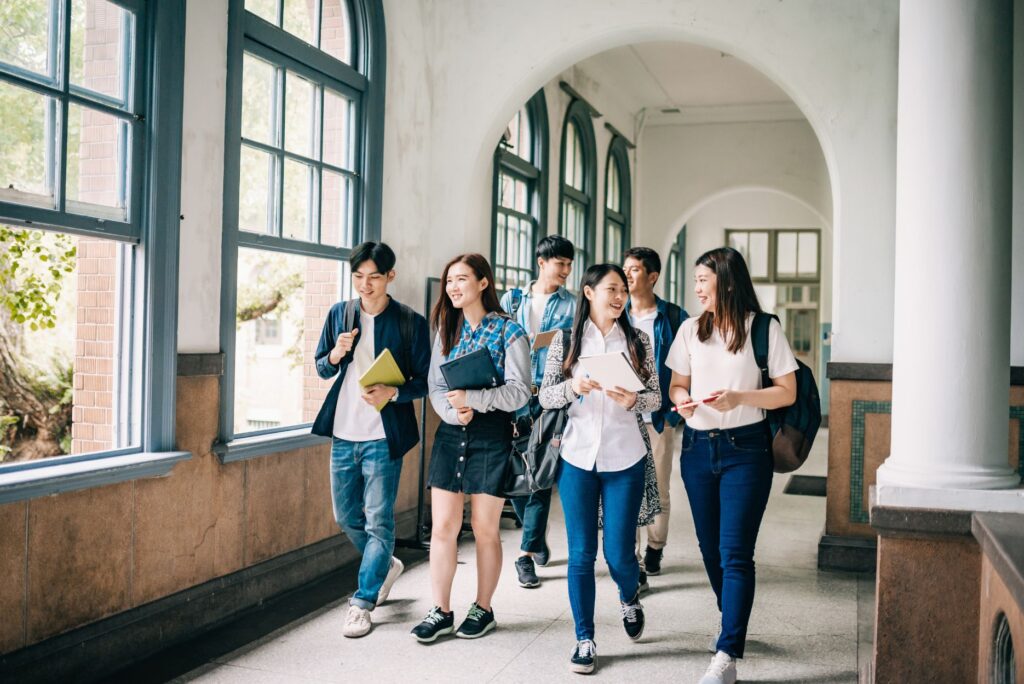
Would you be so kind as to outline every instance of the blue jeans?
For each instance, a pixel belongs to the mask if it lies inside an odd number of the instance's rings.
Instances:
[[[698,431],[685,426],[680,461],[681,473],[688,497],[704,565],[722,614],[722,630],[716,649],[737,658],[743,657],[747,628],[755,591],[754,550],[757,536],[772,484],[773,468],[767,424],[763,422],[734,429]]]
[[[358,576],[358,588],[350,601],[352,605],[369,610],[375,607],[380,589],[390,568],[395,538],[394,506],[397,495],[403,459],[391,459],[386,440],[355,442],[334,438],[332,444],[330,469],[334,517],[337,522],[362,555],[362,559]]]
[[[594,639],[595,574],[594,570],[598,543],[598,502],[603,501],[603,549],[610,573],[619,590],[620,601],[627,602],[636,597],[639,586],[639,565],[635,552],[635,537],[644,484],[644,459],[623,471],[609,472],[585,471],[563,460],[558,482],[566,526],[569,556],[567,573],[568,593],[574,619],[577,640]]]
[[[551,489],[539,491],[533,494],[510,498],[514,510],[523,527],[520,551],[535,553],[543,552],[546,545],[546,533],[552,494]],[[517,412],[517,416],[523,416],[528,413],[535,421],[540,415],[541,409],[538,398],[534,396],[530,400],[527,405]]]

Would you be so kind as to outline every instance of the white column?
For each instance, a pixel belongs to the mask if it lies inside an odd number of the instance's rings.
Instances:
[[[894,351],[891,454],[877,472],[878,486],[952,489],[998,489],[1018,486],[1020,478],[1008,467],[1011,255],[1012,0],[902,0],[900,5]]]

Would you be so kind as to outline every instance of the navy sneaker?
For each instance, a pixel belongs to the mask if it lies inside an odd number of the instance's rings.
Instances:
[[[418,641],[422,643],[430,643],[436,640],[439,636],[450,634],[454,631],[454,611],[444,612],[439,607],[435,606],[428,613],[422,622],[410,631]]]
[[[519,586],[526,588],[534,588],[540,586],[540,581],[536,573],[533,559],[529,556],[520,556],[515,562],[515,566],[518,578]]]
[[[624,628],[627,635],[631,640],[636,641],[640,639],[643,633],[645,624],[645,618],[642,605],[639,600],[639,590],[631,601],[620,603],[623,623]]]
[[[641,570],[639,574],[639,582],[638,593],[644,593],[649,592],[650,588],[647,577],[647,572]]]
[[[550,560],[551,551],[545,539],[542,552],[534,553],[533,558],[537,566],[543,567],[547,565]]]
[[[471,606],[466,618],[457,630],[455,636],[459,638],[470,639],[480,638],[496,628],[497,624],[494,617],[493,611],[488,611],[483,609],[474,602]]]
[[[593,672],[596,666],[597,657],[596,650],[596,646],[592,640],[580,640],[577,644],[570,661],[570,671],[582,674],[589,674]]]
[[[656,576],[661,574],[661,568],[663,553],[663,549],[654,549],[647,545],[644,556],[644,565],[647,575]]]

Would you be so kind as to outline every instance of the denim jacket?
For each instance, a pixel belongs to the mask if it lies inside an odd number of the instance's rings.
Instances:
[[[529,325],[531,306],[533,297],[532,288],[534,281],[526,289],[514,288],[508,291],[502,296],[500,304],[505,311],[511,315],[514,303],[518,298],[521,302],[513,319],[518,323],[532,336],[538,333],[558,329],[571,329],[576,308],[576,298],[563,287],[559,287],[548,300],[541,321],[540,330],[531,330]],[[537,388],[541,386],[543,379],[547,348],[535,352],[531,351],[531,360],[532,382]]]
[[[671,428],[676,427],[682,420],[678,413],[671,411],[672,403],[669,394],[672,372],[666,365],[666,360],[676,333],[672,328],[668,312],[669,308],[678,309],[680,324],[688,318],[686,311],[676,305],[655,296],[657,314],[655,319],[653,347],[658,364],[657,366],[662,397],[662,405],[659,410],[652,412],[651,419],[652,425],[658,433],[662,433],[666,420]],[[627,302],[626,314],[631,315],[631,302]]]

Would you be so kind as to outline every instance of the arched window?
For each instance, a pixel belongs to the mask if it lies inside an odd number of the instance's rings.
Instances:
[[[267,442],[267,452],[292,447],[290,439],[303,440],[329,385],[315,373],[313,356],[325,313],[348,291],[347,259],[353,246],[364,240],[379,238],[381,205],[385,37],[382,0],[321,0],[306,2],[283,0],[229,0],[229,30],[221,339],[226,358],[221,423],[222,454],[232,460],[232,440],[242,435]]]
[[[606,171],[605,200],[605,210],[604,257],[607,262],[621,264],[623,252],[630,245],[631,183],[627,144],[624,138],[616,134],[610,143]]]
[[[563,129],[561,153],[562,182],[560,186],[560,215],[559,232],[573,243],[575,250],[575,261],[568,288],[577,291],[583,273],[594,261],[594,235],[595,211],[594,200],[596,181],[596,143],[589,109],[585,103],[575,98],[568,108]]]
[[[539,90],[511,119],[495,151],[494,162],[492,228],[492,258],[497,288],[502,291],[516,287],[526,287],[532,277],[534,266],[534,251],[539,238],[546,234],[546,173],[548,151],[547,109],[543,90]]]
[[[682,307],[685,299],[684,288],[687,282],[686,245],[686,226],[684,225],[681,229],[670,251],[666,270],[665,299]]]

